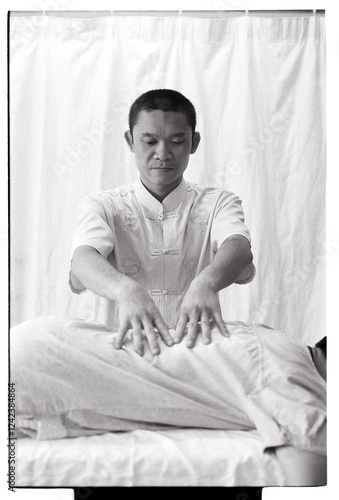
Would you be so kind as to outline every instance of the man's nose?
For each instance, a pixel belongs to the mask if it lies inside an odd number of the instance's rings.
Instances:
[[[172,157],[172,155],[169,146],[165,143],[161,143],[159,142],[157,146],[155,154],[155,158],[161,161],[165,161],[171,159]]]

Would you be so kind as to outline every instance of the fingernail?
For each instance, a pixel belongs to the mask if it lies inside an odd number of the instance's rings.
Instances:
[[[203,342],[205,345],[210,344],[211,340],[209,338],[205,338],[204,337]]]
[[[174,343],[177,344],[181,341],[180,340],[177,336],[175,339],[174,337]]]
[[[174,340],[170,339],[167,341],[167,345],[170,346],[172,346],[174,342],[172,341]]]
[[[186,346],[190,348],[193,347],[193,342],[189,340],[186,342]]]

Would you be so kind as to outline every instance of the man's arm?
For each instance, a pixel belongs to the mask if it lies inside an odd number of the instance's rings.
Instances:
[[[121,348],[125,337],[129,329],[133,329],[134,348],[139,354],[143,355],[143,344],[142,331],[144,331],[152,352],[155,355],[159,353],[159,346],[156,333],[153,328],[156,328],[166,344],[171,347],[173,341],[167,326],[163,320],[159,311],[150,297],[137,282],[116,270],[95,248],[87,245],[77,247],[73,255],[71,270],[71,279],[74,285],[80,283],[86,288],[98,295],[119,303],[119,313],[120,327],[114,343],[116,348]]]
[[[253,266],[252,261],[253,257],[248,240],[244,237],[240,235],[234,235],[226,239],[217,252],[211,264],[204,269],[192,282],[183,300],[176,329],[174,342],[178,343],[182,340],[187,326],[187,339],[186,346],[193,347],[195,343],[199,329],[199,321],[200,323],[204,343],[208,344],[211,340],[210,321],[215,322],[222,334],[228,336],[227,330],[222,318],[219,300],[217,294],[222,289],[227,287],[239,279],[244,280],[252,274],[253,270]]]

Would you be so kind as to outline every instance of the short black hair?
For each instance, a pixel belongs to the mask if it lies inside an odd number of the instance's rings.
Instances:
[[[325,356],[326,359],[327,357],[327,336],[325,336],[315,344],[315,347],[320,348],[323,353]]]
[[[145,111],[161,110],[166,112],[168,111],[181,112],[186,116],[188,123],[192,130],[192,134],[194,134],[196,125],[196,112],[192,103],[184,95],[177,91],[169,89],[158,89],[154,90],[151,90],[144,93],[135,100],[130,109],[129,114],[129,127],[131,134],[136,123],[140,112]]]

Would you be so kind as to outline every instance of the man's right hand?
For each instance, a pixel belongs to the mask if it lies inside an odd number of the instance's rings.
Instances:
[[[158,333],[167,346],[172,346],[174,342],[164,321],[158,309],[146,291],[136,282],[129,277],[116,270],[95,248],[84,244],[75,250],[72,261],[71,278],[79,288],[85,288],[102,297],[118,302],[119,306],[119,313],[120,327],[115,337],[114,344],[117,349],[121,348],[127,333],[131,328],[133,337],[134,349],[143,356],[145,336],[150,347],[151,352],[155,355],[160,353],[158,338]]]
[[[153,355],[158,355],[160,351],[157,331],[167,346],[172,346],[174,342],[164,321],[158,309],[150,297],[139,284],[131,280],[128,284],[126,282],[118,297],[119,307],[119,317],[120,327],[114,341],[115,348],[120,349],[122,346],[127,333],[132,330],[133,343],[135,351],[141,355],[144,353],[144,335],[146,338]]]

